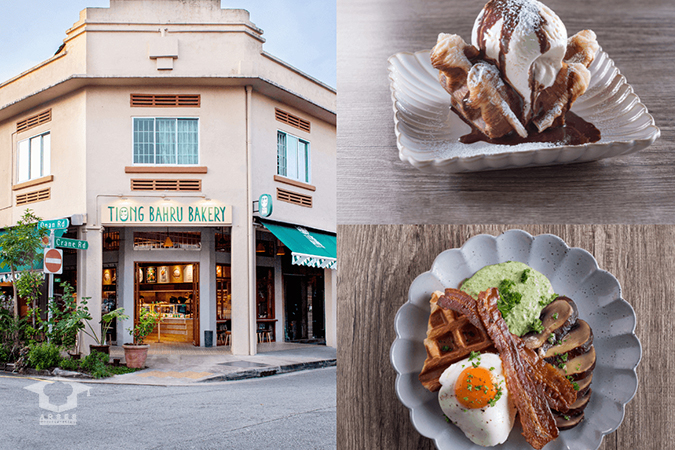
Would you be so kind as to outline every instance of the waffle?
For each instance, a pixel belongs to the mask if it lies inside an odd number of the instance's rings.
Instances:
[[[444,370],[452,364],[465,358],[473,351],[482,352],[494,348],[491,340],[483,331],[478,329],[470,323],[466,317],[454,311],[443,309],[437,306],[438,299],[444,292],[437,291],[432,294],[430,302],[431,310],[428,324],[427,337],[424,341],[427,353],[427,357],[419,377],[420,382],[429,390],[433,392],[438,391],[441,387],[439,379]]]
[[[550,127],[558,127],[565,124],[565,115],[575,100],[585,92],[590,82],[590,73],[588,69],[598,48],[595,34],[589,30],[583,30],[568,39],[567,51],[560,71],[553,85],[539,92],[534,99],[532,107],[524,108],[520,97],[496,66],[489,61],[483,60],[480,51],[464,41],[460,36],[441,33],[430,55],[433,67],[439,70],[439,82],[450,95],[452,108],[462,119],[490,139],[502,138],[510,132],[526,139],[529,133],[543,131]]]

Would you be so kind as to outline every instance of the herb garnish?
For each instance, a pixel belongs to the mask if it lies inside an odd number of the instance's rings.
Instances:
[[[475,361],[471,363],[474,368],[480,367],[479,366],[481,361],[480,356],[480,352],[471,351],[470,355],[468,359],[470,361]]]
[[[535,318],[533,322],[529,325],[530,330],[531,330],[537,333],[540,333],[544,331],[544,328],[542,322],[539,318]]]
[[[524,270],[521,276],[521,283],[525,283],[529,277],[529,275],[531,271],[532,270],[528,268]]]
[[[498,308],[504,318],[517,304],[521,302],[523,294],[513,291],[515,284],[512,280],[505,279],[500,282],[498,289],[500,296],[500,298],[497,303]]]
[[[546,306],[554,301],[559,295],[555,293],[550,296],[541,296],[540,299],[539,304],[542,306]]]
[[[496,392],[494,397],[487,402],[490,407],[491,407],[495,406],[497,402],[502,396],[502,391],[501,387],[497,387]]]

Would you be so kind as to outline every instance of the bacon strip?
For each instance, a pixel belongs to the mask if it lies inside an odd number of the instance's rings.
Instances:
[[[549,407],[563,413],[569,411],[571,405],[576,401],[577,393],[574,389],[570,381],[565,378],[558,370],[538,356],[535,351],[522,344],[522,340],[518,339],[521,343],[519,347],[520,356],[526,364],[530,366],[530,374],[534,381],[541,385]]]
[[[524,437],[531,446],[538,450],[557,437],[559,433],[555,420],[548,406],[541,386],[533,382],[528,375],[526,365],[520,357],[518,341],[510,332],[497,307],[497,301],[499,294],[495,287],[479,294],[477,309],[488,334],[493,340],[498,350],[503,364],[507,385],[519,412]]]
[[[577,393],[570,382],[556,369],[541,358],[535,352],[524,345],[518,344],[520,356],[526,366],[531,377],[542,386],[549,407],[563,413],[568,411],[570,406],[576,401]],[[447,288],[443,296],[438,299],[438,306],[445,309],[451,309],[465,315],[474,326],[482,330],[485,328],[478,314],[476,300],[468,294],[457,289]],[[519,337],[513,336],[519,341]]]
[[[446,292],[437,301],[438,306],[444,309],[450,309],[458,312],[466,316],[470,323],[479,329],[485,331],[482,321],[478,315],[476,303],[475,299],[468,294],[460,290],[449,288],[444,291]]]

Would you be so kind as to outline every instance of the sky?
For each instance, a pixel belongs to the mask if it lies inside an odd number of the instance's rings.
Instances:
[[[227,8],[245,9],[249,11],[251,20],[256,26],[263,29],[266,42],[263,46],[264,50],[328,85],[336,88],[336,0],[222,0],[221,7]],[[0,83],[9,79],[51,57],[62,43],[66,31],[79,19],[79,11],[87,7],[109,7],[109,0],[33,0],[13,1],[3,0],[0,5]]]

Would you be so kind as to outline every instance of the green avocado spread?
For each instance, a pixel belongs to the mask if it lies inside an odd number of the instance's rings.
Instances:
[[[479,293],[494,287],[499,289],[501,299],[497,304],[510,330],[514,334],[520,336],[530,331],[542,331],[542,325],[539,317],[543,308],[557,297],[548,279],[541,273],[520,262],[511,261],[484,267],[462,283],[460,289],[473,297],[478,298]]]

